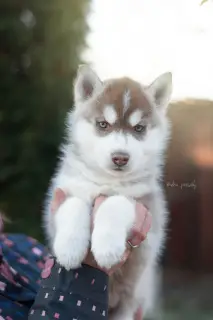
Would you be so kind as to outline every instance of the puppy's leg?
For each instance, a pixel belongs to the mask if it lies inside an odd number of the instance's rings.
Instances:
[[[95,215],[94,224],[94,229],[92,235],[92,251],[95,258],[98,264],[102,267],[106,268],[110,268],[114,265],[120,262],[121,258],[125,251],[126,245],[126,240],[131,229],[134,223],[135,217],[135,202],[129,200],[123,196],[111,196],[104,201],[100,206],[97,211]]]
[[[124,273],[123,293],[120,297],[120,300],[117,306],[110,316],[108,320],[133,320],[137,310],[141,306],[143,315],[149,315],[154,305],[155,299],[154,295],[155,287],[158,284],[155,282],[154,271],[154,266],[149,264],[144,264],[140,264],[140,254],[136,257],[138,258],[132,257],[131,261],[128,267],[128,273]],[[141,248],[138,249],[141,250]]]
[[[122,301],[113,313],[109,316],[109,320],[134,320],[134,316],[136,313],[137,308],[138,306],[137,301],[132,298],[128,298],[130,299],[125,299],[125,301]]]
[[[59,208],[57,212],[54,215],[55,233],[55,237],[53,243],[53,251],[59,263],[68,270],[72,268],[73,269],[79,267],[86,255],[89,244],[90,238],[90,206],[80,199],[76,197],[71,197],[66,200]]]

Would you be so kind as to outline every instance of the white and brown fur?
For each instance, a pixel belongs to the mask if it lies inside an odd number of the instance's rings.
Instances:
[[[152,226],[147,238],[138,249],[134,249],[130,259],[110,278],[109,293],[109,320],[133,320],[133,315],[138,307],[142,305],[144,314],[151,307],[155,285],[155,272],[156,262],[161,250],[164,240],[167,212],[163,195],[159,181],[164,151],[169,135],[169,129],[166,111],[170,99],[172,88],[172,78],[169,72],[158,77],[150,86],[144,86],[128,78],[113,79],[102,82],[93,70],[89,67],[84,65],[79,68],[74,87],[74,95],[75,105],[73,111],[69,113],[67,125],[68,132],[66,142],[63,146],[62,155],[58,170],[52,180],[45,215],[45,226],[50,245],[59,262],[68,269],[80,266],[90,245],[95,258],[100,266],[108,268],[119,262],[125,250],[126,240],[134,222],[135,206],[135,199],[140,199],[148,208],[152,216]],[[52,197],[52,191],[57,187],[63,188],[69,197],[53,216],[50,212],[50,204]],[[111,196],[100,205],[94,223],[94,230],[90,236],[90,214],[94,199],[101,194]],[[129,163],[118,171],[112,160],[113,152],[126,152],[129,156]],[[103,129],[103,123],[108,125]],[[142,124],[142,131],[138,132]]]

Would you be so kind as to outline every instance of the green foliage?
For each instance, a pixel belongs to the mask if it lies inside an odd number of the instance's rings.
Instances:
[[[12,223],[9,227],[11,231],[22,232],[41,238],[42,231],[40,226],[41,220],[41,213],[45,194],[51,176],[56,164],[58,148],[63,136],[65,114],[72,105],[72,80],[80,61],[82,51],[85,47],[85,35],[88,30],[86,18],[89,7],[89,0],[26,0],[22,1],[16,0],[2,0],[0,6],[0,70],[1,74],[0,87],[0,207],[11,219]]]
[[[204,3],[209,2],[209,0],[202,0],[201,5],[206,4]]]

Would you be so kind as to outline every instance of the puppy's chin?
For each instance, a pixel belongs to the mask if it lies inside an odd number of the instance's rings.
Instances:
[[[129,167],[124,168],[118,167],[101,167],[101,170],[107,175],[111,177],[113,177],[121,179],[124,177],[125,178],[129,176],[132,172]]]

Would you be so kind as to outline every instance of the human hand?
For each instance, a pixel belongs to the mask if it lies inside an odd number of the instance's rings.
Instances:
[[[143,204],[137,202],[136,206],[135,217],[135,222],[133,227],[131,231],[130,237],[126,246],[126,249],[124,253],[120,262],[111,268],[107,270],[105,269],[101,269],[103,270],[109,274],[112,274],[114,271],[122,266],[131,254],[132,248],[139,246],[142,241],[145,240],[147,234],[151,226],[151,217],[147,210],[143,205]],[[92,214],[92,229],[93,227],[93,222],[96,214],[99,207],[107,197],[105,196],[100,196],[96,198]],[[94,258],[91,261],[91,257],[89,260],[90,261],[95,265],[91,265],[99,268]],[[93,254],[89,253],[90,258]]]
[[[134,225],[132,229],[130,238],[128,242],[133,246],[139,246],[141,242],[145,239],[148,232],[151,226],[151,217],[146,208],[141,203],[137,202],[136,206],[136,210],[135,215],[136,213],[135,221]],[[66,193],[61,189],[57,188],[54,195],[51,208],[53,214],[66,199]],[[128,258],[131,253],[131,245],[127,244],[126,250],[120,262],[108,270],[103,270],[109,274],[113,273],[116,269],[121,267],[125,262]],[[98,208],[107,197],[105,196],[100,196],[95,199],[92,215],[92,219],[91,223],[93,228],[94,218]],[[83,262],[93,267],[101,269],[96,262],[90,250],[89,250],[88,254]]]

